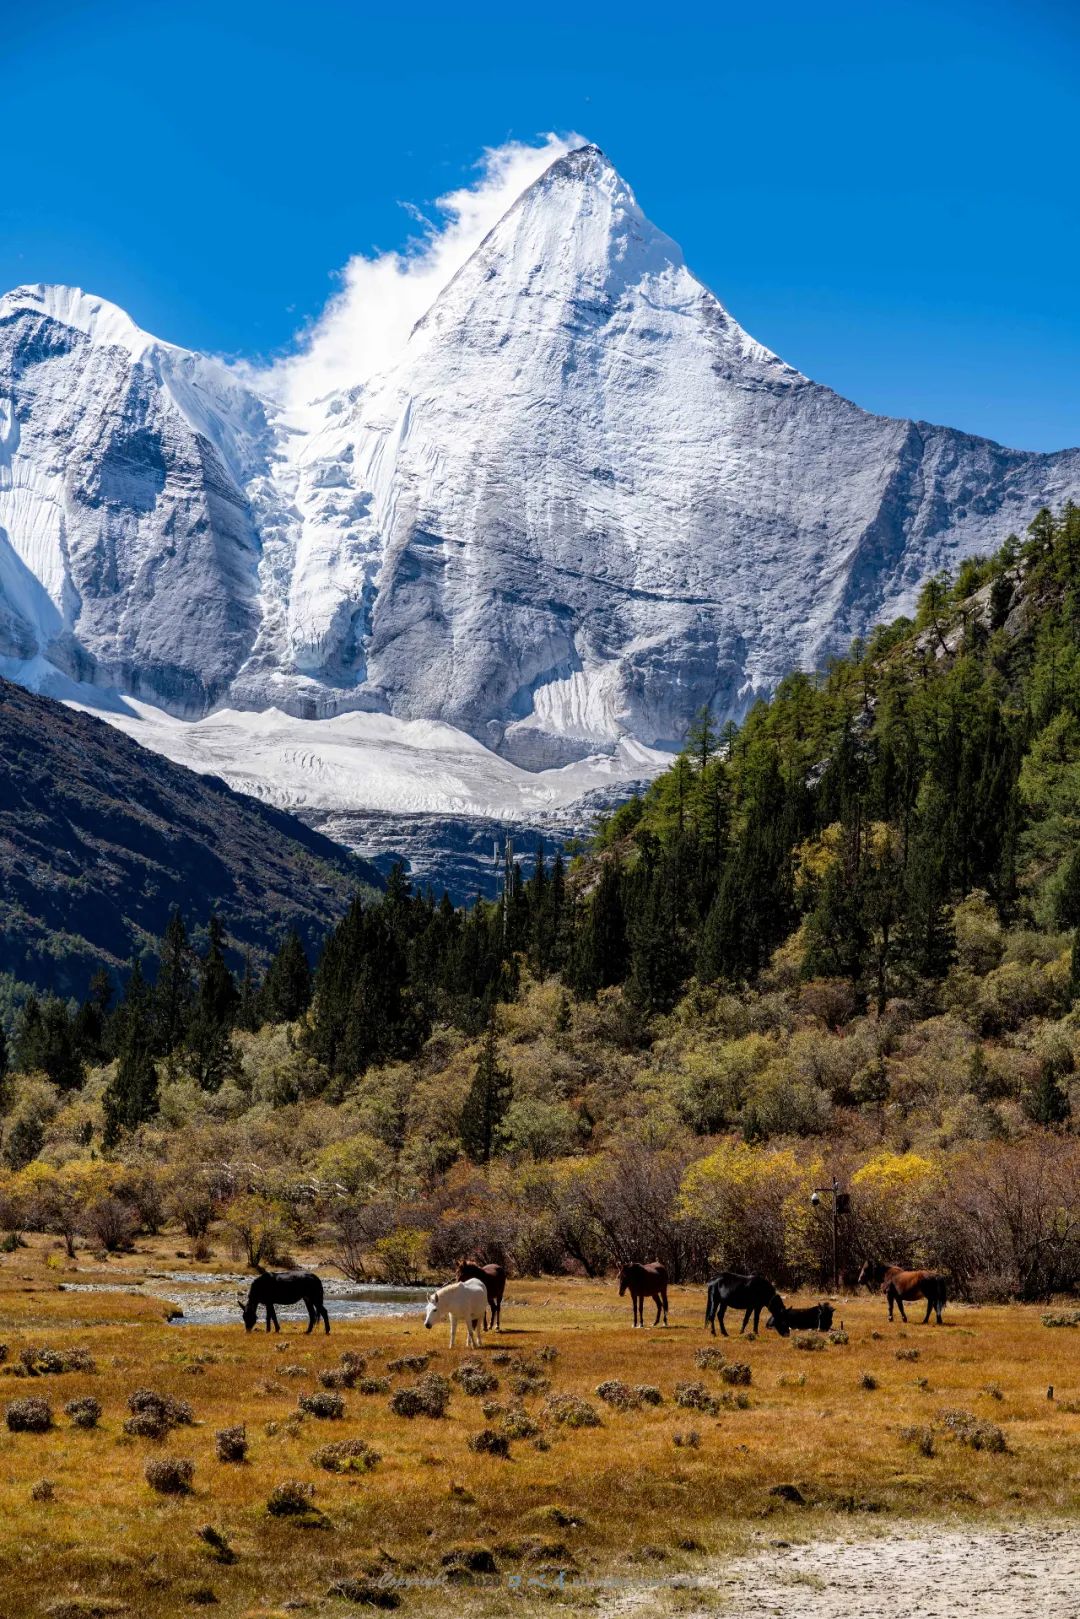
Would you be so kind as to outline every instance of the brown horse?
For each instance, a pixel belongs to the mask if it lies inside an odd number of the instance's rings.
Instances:
[[[474,1261],[462,1260],[458,1266],[457,1281],[478,1280],[483,1282],[487,1291],[490,1316],[492,1329],[501,1331],[501,1309],[506,1283],[506,1271],[502,1265],[495,1263],[481,1265]],[[487,1330],[487,1316],[483,1325]]]
[[[644,1299],[649,1298],[656,1302],[656,1315],[654,1326],[659,1325],[662,1314],[664,1323],[668,1325],[668,1275],[666,1267],[660,1262],[643,1263],[633,1262],[622,1265],[619,1277],[619,1295],[621,1299],[628,1290],[631,1296],[634,1315],[633,1327],[644,1326]]]
[[[864,1263],[859,1274],[858,1281],[872,1291],[876,1288],[887,1298],[889,1321],[894,1319],[894,1305],[898,1307],[902,1320],[907,1321],[904,1303],[925,1298],[926,1308],[923,1324],[928,1324],[932,1310],[936,1315],[937,1324],[942,1324],[942,1312],[947,1300],[947,1279],[938,1273],[926,1270],[909,1270],[875,1260]]]

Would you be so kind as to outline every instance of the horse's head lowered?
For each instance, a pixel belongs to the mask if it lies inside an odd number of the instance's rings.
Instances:
[[[771,1314],[767,1321],[766,1326],[771,1325],[782,1338],[790,1335],[791,1328],[787,1319],[787,1308],[779,1293],[775,1293],[769,1303]]]
[[[250,1288],[246,1297],[242,1292],[238,1292],[238,1303],[242,1313],[245,1329],[248,1333],[255,1327],[258,1305],[252,1298],[252,1292]]]
[[[431,1329],[436,1322],[439,1303],[439,1296],[437,1291],[433,1291],[428,1298],[424,1324],[426,1329]]]

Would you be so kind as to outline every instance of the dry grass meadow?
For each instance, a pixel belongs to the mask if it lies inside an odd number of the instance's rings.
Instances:
[[[49,1399],[55,1425],[46,1433],[0,1431],[0,1613],[7,1619],[81,1619],[125,1613],[153,1619],[206,1607],[225,1619],[296,1611],[329,1615],[362,1612],[365,1595],[417,1616],[447,1612],[449,1579],[455,1608],[480,1615],[517,1611],[525,1599],[585,1612],[604,1607],[599,1581],[671,1578],[779,1538],[795,1540],[908,1521],[1046,1521],[1074,1518],[1080,1505],[1080,1330],[1045,1328],[1035,1307],[949,1308],[945,1327],[888,1324],[882,1301],[865,1297],[838,1302],[848,1341],[812,1351],[764,1332],[757,1341],[710,1339],[703,1328],[703,1288],[673,1288],[670,1328],[632,1332],[629,1307],[609,1282],[510,1282],[502,1334],[489,1335],[481,1352],[448,1349],[445,1327],[426,1333],[419,1318],[338,1324],[329,1338],[288,1323],[279,1336],[232,1327],[168,1326],[164,1304],[138,1285],[142,1273],[164,1263],[178,1270],[175,1239],[160,1237],[121,1259],[67,1261],[44,1239],[0,1259],[0,1408],[28,1394]],[[394,1416],[386,1390],[341,1389],[346,1417],[328,1421],[298,1412],[298,1398],[319,1389],[318,1373],[340,1366],[343,1351],[364,1358],[364,1376],[400,1389],[418,1374],[386,1368],[396,1357],[433,1353],[429,1370],[447,1375],[472,1358],[500,1380],[498,1389],[471,1396],[456,1382],[444,1418]],[[128,1396],[141,1386],[191,1403],[195,1418],[160,1442],[124,1433]],[[469,1436],[505,1425],[489,1404],[522,1406],[539,1432],[511,1440],[507,1457],[472,1452]],[[382,1458],[367,1472],[335,1475],[312,1463],[315,1450],[339,1439],[364,1439]],[[97,1369],[20,1377],[24,1349],[86,1349]],[[190,1494],[156,1495],[143,1476],[150,1458],[186,1457],[195,1464]],[[597,1409],[600,1427],[562,1427],[545,1414],[545,1400],[571,1392]],[[659,1388],[663,1403],[618,1410],[595,1395],[611,1379]],[[271,1490],[289,1480],[315,1487],[306,1515],[276,1518],[266,1510]],[[751,1369],[749,1386],[695,1364],[696,1351],[714,1344]],[[248,1458],[242,1465],[216,1459],[216,1430],[240,1424],[247,1428]],[[63,1406],[85,1394],[101,1402],[98,1428],[74,1427]],[[674,1399],[677,1383],[704,1383],[718,1410],[683,1409]],[[66,1294],[58,1281],[129,1279],[132,1292]],[[969,1412],[976,1425],[948,1425],[946,1412]],[[199,1533],[209,1525],[228,1545],[223,1553]],[[770,1492],[794,1485],[801,1503]],[[677,1588],[656,1606],[681,1604]]]

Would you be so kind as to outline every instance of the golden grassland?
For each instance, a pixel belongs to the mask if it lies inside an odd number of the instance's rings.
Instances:
[[[634,1332],[613,1284],[572,1280],[509,1283],[503,1333],[488,1335],[478,1356],[501,1380],[493,1400],[508,1401],[514,1368],[491,1360],[504,1350],[526,1357],[552,1345],[551,1393],[574,1391],[598,1407],[602,1427],[566,1430],[544,1421],[541,1442],[513,1441],[509,1459],[473,1454],[466,1440],[488,1424],[480,1405],[456,1386],[445,1418],[395,1417],[386,1395],[345,1390],[345,1421],[299,1418],[296,1401],[347,1349],[366,1358],[368,1376],[385,1376],[388,1359],[434,1351],[431,1369],[449,1375],[471,1352],[414,1318],[336,1324],[329,1338],[287,1323],[280,1336],[230,1327],[168,1326],[163,1301],[135,1292],[76,1294],[59,1291],[59,1280],[131,1279],[165,1262],[176,1271],[175,1239],[160,1237],[120,1260],[67,1262],[43,1239],[0,1260],[0,1341],[8,1345],[0,1403],[31,1393],[50,1399],[56,1426],[46,1435],[0,1432],[0,1612],[6,1619],[127,1613],[157,1619],[205,1604],[222,1617],[284,1613],[286,1603],[323,1615],[361,1611],[330,1591],[336,1581],[388,1572],[404,1580],[455,1578],[454,1605],[479,1615],[515,1610],[523,1598],[508,1582],[634,1578],[681,1574],[766,1540],[835,1534],[839,1521],[873,1528],[902,1519],[1072,1518],[1080,1506],[1080,1331],[1046,1329],[1035,1307],[948,1307],[944,1328],[887,1322],[883,1301],[865,1296],[837,1303],[849,1340],[812,1353],[763,1331],[758,1340],[710,1338],[703,1326],[703,1288],[672,1288],[670,1327]],[[145,1386],[192,1402],[196,1420],[159,1443],[123,1434],[129,1393]],[[21,1379],[10,1371],[25,1346],[87,1348],[97,1370]],[[382,1456],[369,1474],[332,1476],[310,1461],[321,1444],[362,1437]],[[193,1492],[179,1497],[156,1496],[143,1478],[147,1459],[164,1453],[193,1460]],[[1002,1428],[1006,1452],[970,1449],[940,1422],[941,1411],[960,1408]],[[293,1478],[314,1485],[318,1517],[305,1524],[266,1513],[269,1490]],[[662,1405],[621,1412],[596,1399],[596,1385],[612,1378],[661,1388]],[[712,1416],[674,1404],[675,1383],[693,1381],[748,1403]],[[752,1369],[750,1387],[731,1390],[717,1371],[697,1368],[694,1352],[713,1342]],[[251,1449],[242,1466],[216,1460],[215,1430],[243,1422]],[[447,1590],[400,1587],[402,1614],[445,1613]],[[104,1408],[99,1429],[78,1430],[62,1412],[65,1402],[92,1393]],[[237,1557],[224,1565],[197,1534],[208,1523],[226,1536]],[[935,1430],[931,1456],[900,1437],[907,1426]],[[578,1591],[544,1599],[585,1610],[604,1601]],[[777,1484],[795,1484],[805,1504],[791,1504],[770,1493]],[[48,1478],[54,1498],[34,1501],[33,1485]],[[544,1392],[522,1401],[541,1420]],[[674,1443],[695,1430],[699,1444]]]

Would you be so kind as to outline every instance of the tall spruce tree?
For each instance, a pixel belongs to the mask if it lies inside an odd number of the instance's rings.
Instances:
[[[291,928],[271,961],[262,984],[259,999],[262,1018],[272,1023],[293,1022],[304,1015],[311,1003],[312,995],[312,974],[302,942],[296,930]]]
[[[124,1131],[133,1129],[156,1114],[158,1106],[158,1079],[153,1053],[155,1034],[154,1021],[148,996],[140,993],[132,998],[124,1023],[115,1075],[103,1093],[103,1142],[108,1149],[114,1147]]]
[[[464,1151],[476,1162],[486,1164],[491,1160],[499,1128],[509,1108],[512,1097],[512,1082],[510,1074],[499,1063],[496,1025],[492,1018],[487,1026],[471,1086],[462,1109],[459,1130]]]
[[[203,1090],[216,1093],[235,1067],[237,1059],[232,1034],[239,1003],[239,994],[224,957],[225,931],[219,917],[212,916],[209,923],[207,950],[200,964],[199,986],[187,1032],[188,1060],[194,1077]]]

